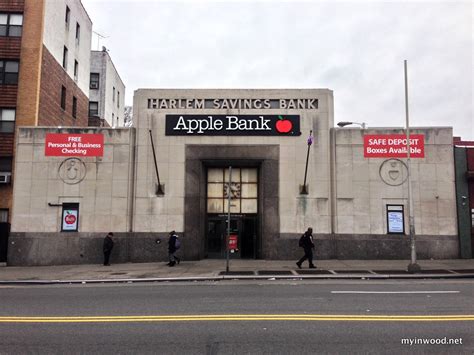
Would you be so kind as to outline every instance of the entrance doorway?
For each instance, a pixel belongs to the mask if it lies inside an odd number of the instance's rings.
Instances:
[[[232,258],[258,258],[257,252],[259,240],[258,227],[258,167],[240,167],[232,168],[231,180],[229,185],[229,167],[208,167],[207,172],[207,223],[206,234],[208,258],[222,258],[226,256],[225,242],[227,237],[227,223],[229,208],[231,216],[230,221],[230,231],[232,235],[236,235],[238,249],[232,254]]]
[[[231,235],[237,235],[237,244],[238,248],[236,252],[230,254],[232,258],[242,258],[253,259],[257,258],[257,215],[238,215],[240,216],[231,215],[230,230]],[[226,251],[225,244],[228,232],[227,217],[226,215],[209,215],[207,223],[207,234],[208,258],[226,258]]]

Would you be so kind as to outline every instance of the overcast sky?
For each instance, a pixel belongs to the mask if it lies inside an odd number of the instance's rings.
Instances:
[[[453,126],[455,134],[474,141],[473,94],[473,9],[471,1],[390,1],[305,1],[301,2],[253,1],[228,2],[133,0],[81,0],[93,21],[93,30],[106,37],[98,43],[97,36],[93,35],[92,50],[106,46],[126,86],[126,105],[132,104],[134,90],[141,88],[328,88],[334,91],[335,121],[352,121],[365,122],[372,127],[405,125],[403,59],[408,61],[410,126]]]

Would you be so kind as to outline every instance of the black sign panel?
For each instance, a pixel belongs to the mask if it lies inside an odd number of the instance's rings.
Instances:
[[[300,115],[166,115],[166,135],[193,136],[207,135],[216,136],[297,136],[301,135],[300,128]]]

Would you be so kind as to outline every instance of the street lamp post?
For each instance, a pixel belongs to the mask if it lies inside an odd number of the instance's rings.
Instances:
[[[343,127],[354,124],[359,125],[360,125],[363,130],[364,130],[368,127],[367,126],[365,122],[360,123],[358,122],[352,122],[342,121],[344,122],[339,122],[336,124],[340,127]]]
[[[415,231],[413,209],[413,203],[412,192],[411,179],[410,138],[409,116],[408,103],[407,64],[407,60],[404,60],[404,64],[405,94],[405,101],[406,123],[406,135],[407,157],[407,173],[408,195],[408,204],[409,226],[409,230],[411,249],[411,261],[407,268],[409,273],[415,273],[420,272],[421,268],[418,263],[417,265],[416,250]]]

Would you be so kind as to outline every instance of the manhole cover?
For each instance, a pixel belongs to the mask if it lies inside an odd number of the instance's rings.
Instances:
[[[290,271],[276,270],[261,270],[257,272],[260,275],[292,275],[294,274]]]

